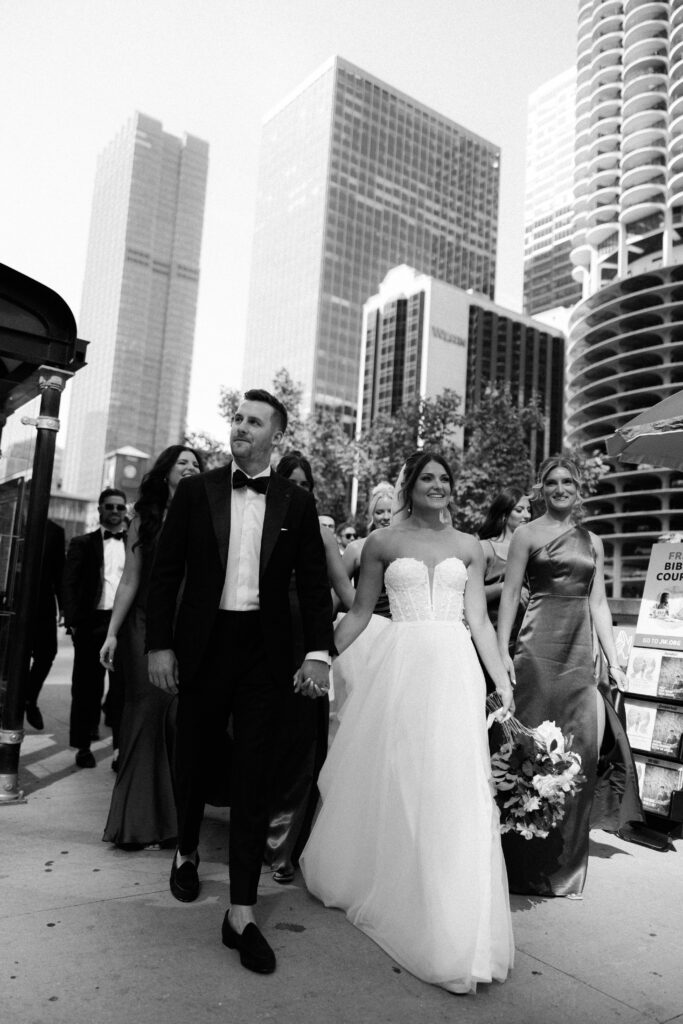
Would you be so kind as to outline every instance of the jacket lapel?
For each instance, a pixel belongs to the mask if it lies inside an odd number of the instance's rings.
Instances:
[[[273,472],[270,477],[269,487],[266,496],[266,506],[260,552],[259,579],[262,580],[285,519],[290,500],[290,486],[284,478]]]
[[[206,489],[212,523],[224,573],[227,565],[228,550],[230,534],[231,484],[231,469],[229,464],[215,473],[204,477],[204,482]]]

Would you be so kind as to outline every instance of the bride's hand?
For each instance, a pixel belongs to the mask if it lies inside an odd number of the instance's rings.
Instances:
[[[496,687],[496,691],[501,700],[502,706],[498,713],[496,711],[497,720],[503,720],[513,714],[515,709],[512,685],[509,682],[505,685]]]

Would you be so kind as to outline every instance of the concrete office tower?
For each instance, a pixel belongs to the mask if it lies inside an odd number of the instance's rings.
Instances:
[[[568,342],[567,441],[588,451],[603,449],[605,439],[630,418],[683,387],[683,45],[683,4],[641,0],[606,2],[581,0],[579,10],[576,142],[575,217],[572,258],[575,276],[583,290],[583,301],[572,312]],[[652,542],[662,533],[683,528],[683,475],[665,470],[630,468],[617,463],[597,494],[586,503],[589,528],[602,535],[606,549],[609,590],[614,597],[640,597]]]
[[[435,397],[448,387],[463,398],[462,410],[478,402],[488,383],[509,384],[513,398],[525,404],[535,398],[539,403],[547,426],[531,438],[531,459],[536,464],[562,446],[564,365],[564,334],[526,316],[504,309],[483,295],[471,293],[418,272],[405,264],[389,271],[378,291],[363,306],[360,374],[358,384],[358,437],[369,428],[379,413],[392,414],[408,399],[416,397]]]
[[[574,137],[576,90],[576,68],[570,68],[533,92],[529,97],[527,130],[524,250],[524,309],[529,316],[547,310],[574,305],[581,297],[581,287],[573,278],[570,256],[573,213]]]
[[[95,497],[101,487],[104,454],[129,445],[155,456],[165,447],[183,439],[190,381],[208,159],[208,143],[188,135],[179,138],[163,131],[159,121],[137,113],[100,155],[97,168],[79,327],[81,334],[89,339],[88,364],[73,380],[65,452],[64,491],[86,497]]]
[[[268,386],[277,370],[284,366],[304,388],[304,407],[331,407],[350,422],[355,414],[362,304],[393,265],[405,262],[440,279],[493,296],[496,252],[500,152],[497,147],[337,56],[312,75],[266,119],[263,130],[244,368],[244,386]]]

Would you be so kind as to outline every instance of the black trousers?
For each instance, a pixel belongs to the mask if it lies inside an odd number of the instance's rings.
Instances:
[[[43,685],[49,673],[57,653],[57,633],[56,614],[54,606],[45,614],[39,613],[34,620],[31,654],[31,663],[28,675],[25,697],[26,704],[31,705],[36,703]]]
[[[224,735],[232,715],[231,806],[229,844],[230,897],[233,904],[255,905],[265,845],[272,789],[275,742],[282,717],[285,689],[282,678],[276,679],[269,665],[258,612],[222,612],[218,615],[208,648],[197,676],[186,684],[180,680],[176,769],[176,789],[180,854],[190,854],[197,848],[203,814],[208,770],[216,763],[210,752],[224,745]]]
[[[70,745],[79,749],[90,748],[92,732],[97,728],[100,718],[105,679],[105,670],[99,660],[99,652],[106,637],[112,611],[94,611],[88,618],[76,627],[73,639],[74,647],[74,657],[72,677],[70,724]],[[108,723],[112,729],[113,747],[118,747],[118,736],[122,706],[122,683],[118,673],[110,672],[107,704],[114,707],[113,713],[108,712]]]

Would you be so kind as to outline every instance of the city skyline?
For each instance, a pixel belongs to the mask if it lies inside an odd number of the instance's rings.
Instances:
[[[87,364],[72,382],[71,405],[65,444],[63,491],[83,497],[98,493],[103,483],[103,456],[130,445],[153,458],[167,446],[182,440],[186,426],[208,161],[208,143],[187,134],[181,138],[164,131],[160,121],[138,112],[119,131],[99,156],[93,198],[80,328],[88,343]]]
[[[80,321],[80,296],[84,270],[89,208],[96,157],[117,129],[136,110],[147,112],[176,134],[185,131],[209,141],[212,151],[189,422],[191,429],[225,430],[217,411],[218,385],[239,386],[254,209],[255,179],[261,123],[267,112],[332,53],[339,54],[502,148],[501,208],[497,300],[512,308],[521,308],[523,188],[526,106],[530,91],[575,60],[576,4],[529,0],[510,5],[494,0],[461,0],[456,6],[435,0],[425,0],[416,19],[414,5],[398,0],[388,20],[383,4],[353,0],[343,6],[295,0],[285,8],[268,0],[249,6],[234,2],[169,0],[162,8],[124,0],[91,5],[79,0],[47,6],[29,0],[4,11],[6,51],[0,66],[5,107],[6,142],[15,158],[2,166],[3,261],[59,291]],[[64,71],[65,52],[69,52],[68,75]]]
[[[493,296],[498,217],[500,151],[498,147],[338,56],[322,65],[277,107],[264,124],[259,171],[243,385],[248,388],[253,380],[271,380],[283,365],[302,386],[304,410],[323,409],[339,412],[350,424],[355,414],[363,303],[392,266],[405,262],[448,283]]]

